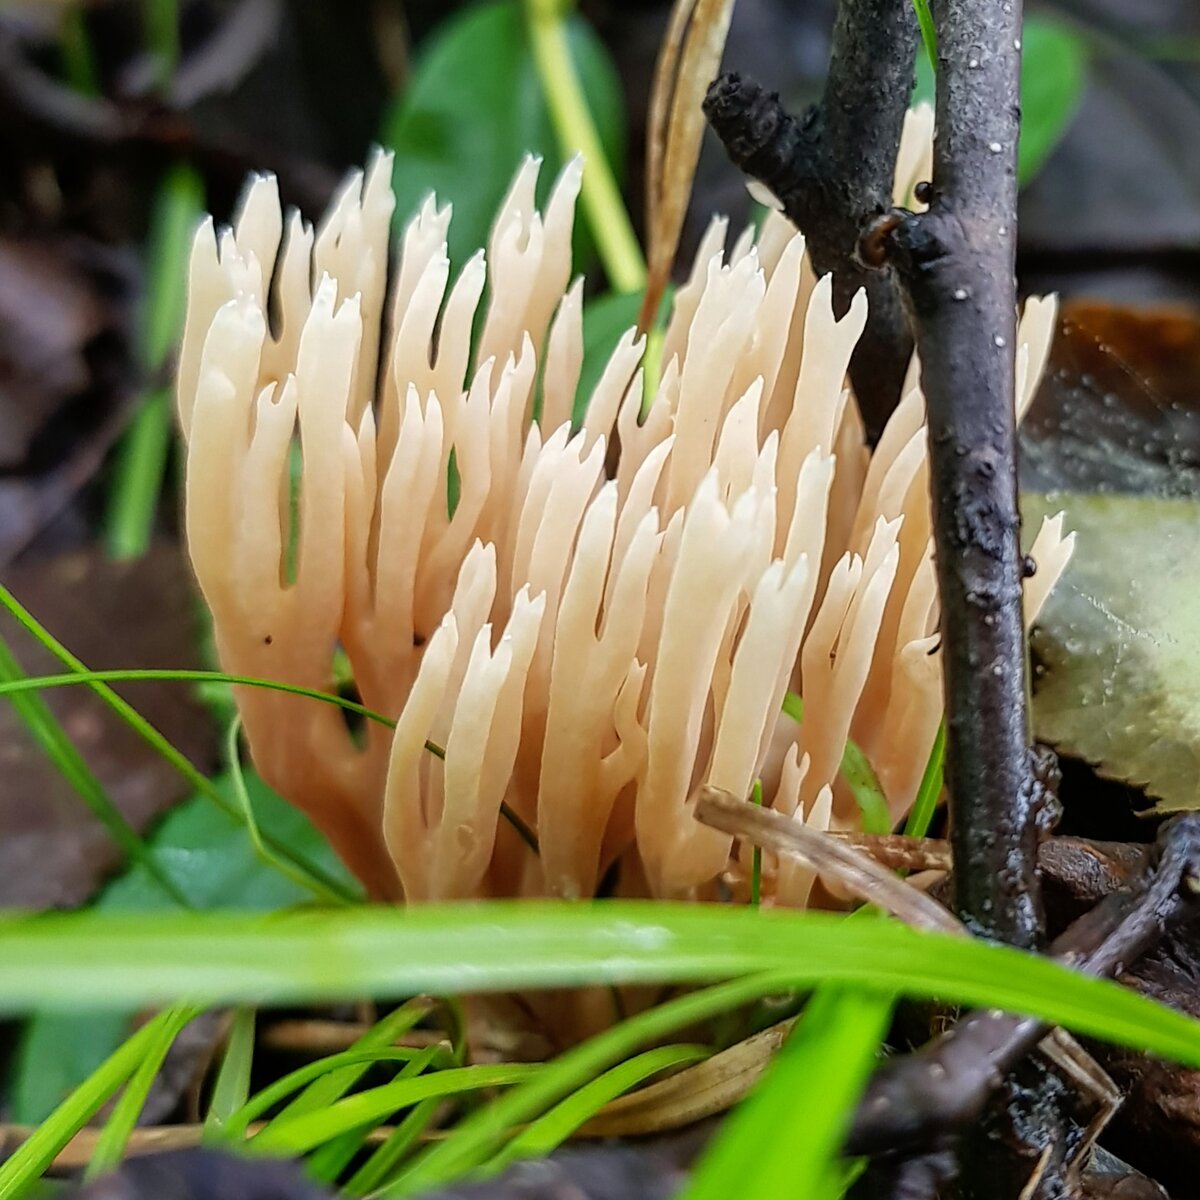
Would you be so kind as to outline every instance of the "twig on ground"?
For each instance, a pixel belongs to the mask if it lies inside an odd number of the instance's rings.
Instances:
[[[842,316],[858,288],[866,288],[869,302],[868,324],[851,360],[850,374],[870,442],[875,443],[898,399],[913,345],[892,273],[865,270],[854,254],[863,225],[889,208],[899,139],[911,89],[918,32],[911,0],[842,0],[833,32],[829,72],[822,100],[798,121],[786,114],[776,95],[733,73],[714,81],[704,104],[708,120],[736,165],[772,190],[789,218],[806,234],[809,253],[818,273],[834,273],[834,308]]]
[[[975,1122],[1007,1073],[1047,1035],[1049,1027],[1033,1019],[989,1011],[973,1013],[921,1051],[892,1060],[877,1071],[864,1095],[846,1145],[847,1154],[877,1154],[929,1149],[946,1136]],[[1110,975],[1152,948],[1169,929],[1200,917],[1200,814],[1185,814],[1165,825],[1141,875],[1126,888],[1111,895],[1069,927],[1050,947],[1048,952],[1084,973]]]
[[[1039,787],[1030,765],[1016,471],[1015,393],[1017,157],[1022,6],[1018,0],[1000,5],[987,0],[934,0],[932,10],[939,40],[937,106],[933,180],[922,196],[930,208],[921,214],[896,209],[869,225],[859,245],[863,261],[895,269],[915,334],[927,407],[934,528],[941,603],[948,768],[956,905],[972,933],[1035,949],[1043,927],[1038,870]],[[1022,1091],[1010,1082],[1007,1098],[963,1138],[960,1162],[965,1197],[1012,1197],[1041,1171],[1036,1196],[1047,1195],[1061,1182],[1062,1156],[1044,1151],[1056,1141],[1054,1110],[1041,1083]]]

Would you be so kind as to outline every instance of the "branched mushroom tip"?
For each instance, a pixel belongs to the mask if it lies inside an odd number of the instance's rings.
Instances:
[[[750,851],[691,817],[702,784],[743,796],[762,778],[767,806],[818,828],[859,829],[858,807],[837,773],[848,737],[864,749],[898,819],[913,801],[942,713],[923,397],[912,381],[871,455],[845,375],[868,314],[862,293],[836,318],[830,279],[815,276],[802,238],[780,214],[728,245],[724,220],[711,223],[665,332],[660,383],[643,412],[640,338],[625,334],[573,426],[583,353],[581,285],[571,283],[570,237],[581,164],[563,170],[542,215],[533,201],[538,163],[524,162],[497,216],[488,247],[452,280],[446,245],[449,211],[429,199],[405,228],[398,260],[389,272],[390,158],[382,153],[348,183],[316,232],[294,215],[285,221],[270,177],[252,182],[234,230],[200,229],[192,254],[187,325],[179,372],[179,413],[188,442],[188,543],[226,670],[330,689],[334,651],[345,651],[361,701],[397,722],[353,731],[332,705],[244,687],[237,696],[254,759],[265,780],[310,816],[375,897],[395,900],[524,895],[592,896],[608,876],[620,895],[695,896],[749,892]],[[1055,306],[1030,302],[1015,350],[1026,405],[1045,360]],[[1026,590],[1030,620],[1069,556],[1071,541],[1052,520],[1033,547],[1041,568]],[[766,856],[765,900],[803,906],[815,881],[811,870]],[[805,698],[801,724],[781,712],[789,688]],[[536,834],[536,854],[503,817],[503,807]],[[490,297],[475,351],[470,333],[487,284]],[[907,171],[928,152],[906,142],[899,159]]]

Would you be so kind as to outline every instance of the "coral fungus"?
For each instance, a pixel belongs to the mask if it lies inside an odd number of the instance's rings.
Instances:
[[[452,278],[445,240],[451,211],[428,200],[407,228],[389,280],[390,159],[383,154],[350,180],[316,234],[293,214],[285,227],[273,179],[253,181],[233,231],[197,233],[177,396],[188,447],[187,538],[226,670],[330,690],[335,652],[345,651],[361,701],[397,722],[355,732],[332,705],[245,687],[237,695],[255,762],[268,782],[311,817],[376,898],[417,899],[526,895],[592,896],[614,866],[621,895],[702,896],[744,886],[738,846],[692,819],[690,799],[702,783],[745,796],[761,778],[769,805],[819,827],[856,828],[861,816],[838,771],[850,737],[873,764],[894,820],[911,805],[942,714],[922,395],[913,380],[872,455],[846,382],[847,362],[867,316],[862,295],[835,320],[828,279],[814,278],[801,236],[777,213],[727,246],[725,222],[710,225],[664,332],[661,378],[644,383],[643,342],[632,330],[619,341],[590,397],[577,397],[583,354],[581,281],[571,282],[570,235],[582,164],[565,167],[541,216],[535,208],[536,161],[523,164],[496,219],[489,247]],[[1018,405],[1026,406],[1045,360],[1054,304],[1031,299],[1020,327]],[[1040,568],[1025,592],[1030,621],[1071,552],[1057,519],[1044,525],[1032,550]],[[801,866],[769,863],[764,895],[778,903],[804,905],[813,879]],[[921,166],[910,135],[896,189],[904,197]],[[502,805],[536,834],[536,853],[502,815]],[[803,697],[802,721],[782,712],[789,689]],[[290,468],[298,438],[299,485]]]

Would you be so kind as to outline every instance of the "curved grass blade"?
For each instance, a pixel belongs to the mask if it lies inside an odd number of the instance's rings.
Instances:
[[[84,669],[75,672],[55,675],[31,676],[0,682],[0,696],[84,684],[116,682],[145,682],[158,681],[208,683],[238,685],[282,692],[331,704],[389,728],[395,728],[394,720],[359,703],[335,694],[268,679],[200,669],[117,669],[92,671]]]
[[[16,1200],[44,1173],[60,1151],[133,1074],[164,1025],[170,1022],[172,1014],[168,1012],[156,1016],[128,1039],[35,1130],[0,1167],[0,1200]]]
[[[766,1076],[724,1125],[696,1169],[681,1200],[721,1200],[730,1195],[767,1196],[795,1195],[818,1200],[834,1200],[843,1193],[836,1160],[844,1137],[886,1031],[894,1002],[888,996],[842,988],[822,988],[814,995]]]
[[[177,1005],[159,1015],[155,1023],[155,1030],[133,1074],[116,1104],[97,1142],[90,1162],[83,1176],[89,1180],[117,1166],[122,1158],[130,1135],[136,1125],[150,1090],[170,1048],[185,1026],[202,1011],[192,1005]]]
[[[86,685],[140,737],[171,765],[199,792],[236,820],[243,820],[236,805],[229,802],[220,790],[135,709],[104,682],[90,680]],[[50,634],[7,588],[0,584],[0,605],[47,650],[74,674],[87,673],[86,665]],[[318,881],[323,889],[336,893],[344,904],[351,905],[361,901],[362,895],[349,889],[340,881],[331,877],[318,866],[264,833],[264,839],[276,853],[287,858],[310,879]],[[313,888],[319,895],[322,888]]]
[[[275,1081],[251,1097],[226,1120],[222,1140],[231,1143],[245,1139],[251,1123],[301,1088],[324,1075],[348,1067],[360,1065],[366,1067],[383,1062],[407,1063],[419,1052],[414,1048],[389,1048],[366,1051],[345,1051],[310,1062]]]
[[[141,865],[172,902],[184,908],[192,907],[187,898],[151,853],[145,842],[125,818],[45,702],[36,693],[36,683],[26,675],[6,642],[0,638],[0,696],[7,689],[11,692],[14,708],[30,734],[130,861]]]
[[[617,1065],[578,1089],[520,1132],[488,1163],[488,1170],[499,1170],[517,1158],[547,1156],[607,1104],[661,1073],[700,1062],[710,1055],[709,1047],[699,1045],[681,1044],[654,1048]]]
[[[403,1079],[345,1097],[324,1108],[287,1120],[277,1120],[256,1136],[250,1145],[256,1152],[289,1155],[304,1154],[340,1135],[360,1128],[381,1123],[397,1111],[433,1097],[445,1098],[484,1088],[511,1086],[546,1068],[539,1064],[512,1063],[451,1068],[411,1079]]]
[[[309,877],[303,870],[272,850],[265,842],[254,813],[252,801],[244,779],[238,745],[238,736],[241,729],[241,717],[236,717],[229,724],[225,741],[225,757],[233,792],[239,806],[256,855],[261,862],[279,872],[302,889],[310,890],[327,903],[340,904],[340,894],[326,887],[320,879]]]
[[[333,1184],[360,1151],[367,1136],[375,1127],[376,1122],[369,1122],[355,1129],[348,1131],[327,1142],[312,1154],[307,1161],[307,1174],[320,1181]],[[445,1048],[431,1045],[419,1051],[400,1070],[395,1076],[396,1080],[412,1079],[422,1074],[430,1067],[436,1064],[444,1065]]]

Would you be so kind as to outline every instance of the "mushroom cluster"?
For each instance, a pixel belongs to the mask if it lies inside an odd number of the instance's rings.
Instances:
[[[729,243],[723,219],[709,225],[663,335],[658,378],[647,375],[643,336],[624,334],[589,397],[578,396],[583,354],[583,282],[571,282],[571,231],[582,163],[565,167],[542,214],[534,202],[539,163],[524,162],[496,218],[489,245],[452,276],[446,241],[450,212],[429,199],[406,227],[394,269],[389,260],[392,161],[383,153],[346,185],[317,231],[282,210],[273,178],[253,180],[233,230],[204,225],[195,238],[177,397],[187,448],[187,540],[226,671],[331,691],[335,659],[348,663],[358,696],[396,725],[354,728],[332,704],[244,686],[236,694],[255,764],[267,782],[313,820],[374,898],[409,901],[490,896],[592,897],[603,886],[625,896],[702,897],[745,889],[745,854],[728,837],[693,820],[690,801],[704,783],[744,796],[761,780],[766,804],[819,828],[859,828],[862,815],[838,771],[848,738],[866,753],[896,820],[911,806],[942,715],[923,406],[916,370],[876,449],[869,453],[845,371],[867,315],[862,294],[836,319],[829,280],[814,277],[802,237],[777,212]],[[1027,406],[1044,363],[1055,319],[1052,301],[1029,300],[1020,326],[1018,405]],[[1054,518],[1037,535],[1025,609],[1031,621],[1068,559],[1072,541]],[[814,880],[803,867],[767,863],[764,900],[803,906]],[[910,128],[896,183],[900,199],[924,169],[921,133]],[[789,690],[803,698],[801,721],[783,712]]]

